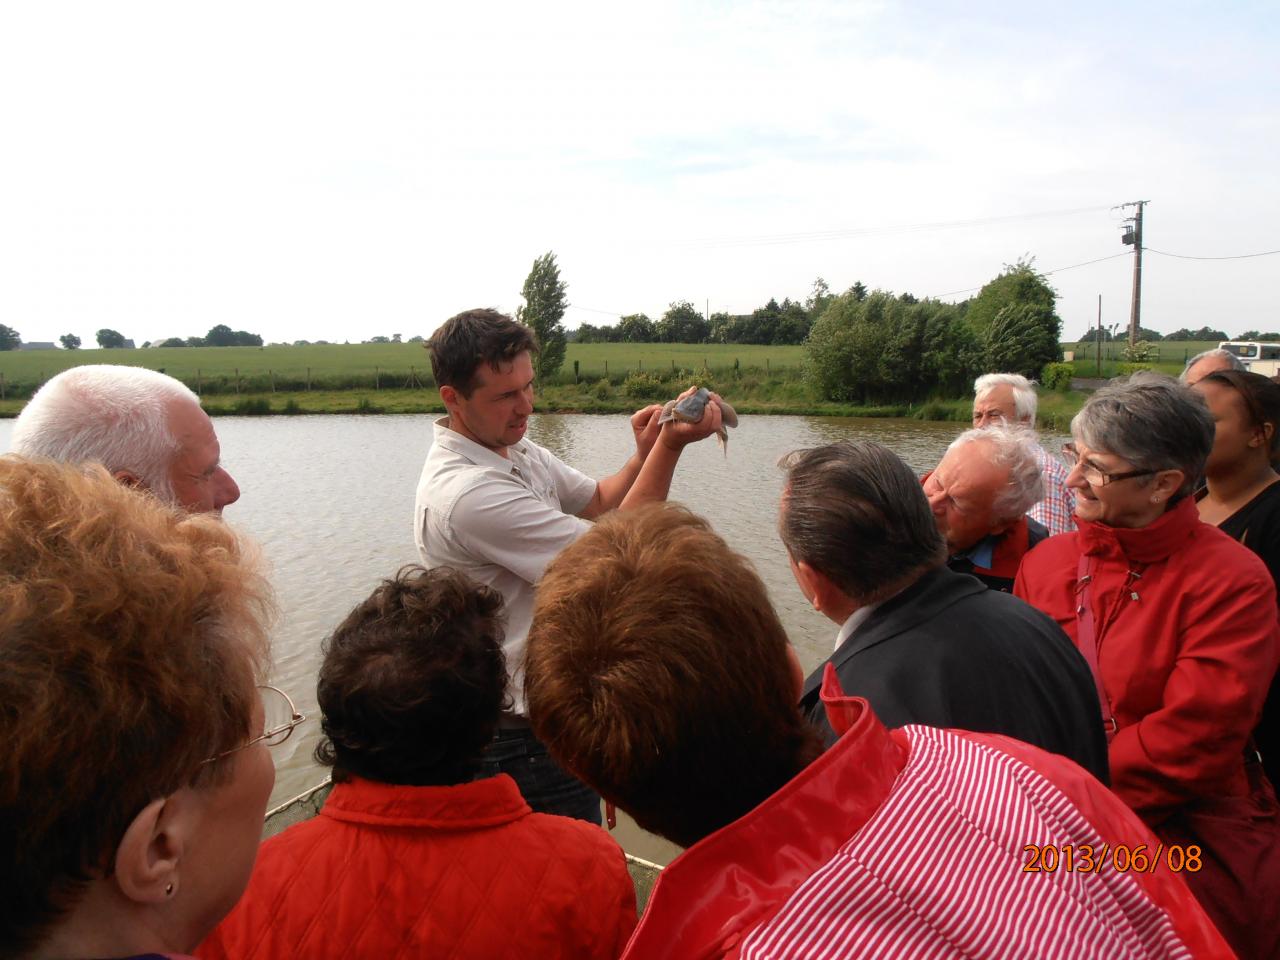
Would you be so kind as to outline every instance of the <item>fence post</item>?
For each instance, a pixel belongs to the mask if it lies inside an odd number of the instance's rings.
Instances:
[[[605,377],[607,380],[609,375],[608,370],[608,363],[607,358],[604,362],[604,367]]]
[[[574,376],[575,384],[579,383],[579,363],[578,359],[573,361],[574,371]]]
[[[273,370],[269,369],[269,375],[271,388],[271,392],[274,394],[276,391],[274,380]]]
[[[306,381],[306,390],[309,392],[311,389],[311,368],[307,366]]]
[[[202,395],[202,380],[201,371],[198,367],[197,372],[197,395]]]
[[[768,357],[766,357],[766,373],[767,377],[771,375],[770,366],[770,362]]]
[[[5,380],[3,372],[0,372],[0,400],[5,399]]]
[[[379,367],[375,365],[375,390],[380,390],[380,376]]]

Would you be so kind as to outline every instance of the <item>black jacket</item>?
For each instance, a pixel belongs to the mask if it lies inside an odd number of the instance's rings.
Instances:
[[[1054,620],[1014,596],[990,590],[974,578],[942,567],[930,571],[901,593],[882,604],[830,657],[845,693],[865,698],[888,728],[917,724],[1007,735],[1074,760],[1104,783],[1109,783],[1107,747],[1095,685],[1086,661]],[[811,723],[820,728],[829,746],[835,738],[818,695],[825,663],[806,679],[800,702]]]

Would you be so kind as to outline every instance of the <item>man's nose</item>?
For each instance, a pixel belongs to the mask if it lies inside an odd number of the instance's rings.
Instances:
[[[215,509],[221,511],[224,507],[232,504],[240,498],[240,490],[236,482],[225,469],[219,468],[217,480],[218,486],[215,498]]]

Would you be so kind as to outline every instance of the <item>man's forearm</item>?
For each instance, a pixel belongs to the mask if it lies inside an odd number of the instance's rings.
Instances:
[[[617,507],[621,510],[632,509],[648,503],[666,501],[670,487],[681,452],[681,448],[672,448],[659,439],[644,461],[637,476]]]
[[[589,507],[579,515],[585,518],[592,519],[608,511],[620,507],[628,493],[633,487],[642,470],[644,462],[638,453],[632,455],[619,471],[613,475],[600,479],[597,483],[596,492]]]

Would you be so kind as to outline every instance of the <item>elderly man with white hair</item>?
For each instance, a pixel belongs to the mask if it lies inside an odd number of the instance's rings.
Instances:
[[[140,367],[107,365],[83,365],[64,371],[43,385],[22,410],[14,425],[10,452],[29,458],[42,458],[65,463],[101,463],[122,483],[146,490],[161,500],[188,511],[218,513],[239,498],[239,487],[220,463],[220,447],[213,425],[194,392],[170,376]]]
[[[1043,482],[1036,455],[1040,447],[1029,430],[1000,426],[968,430],[953,441],[937,467],[923,478],[923,487],[937,526],[946,544],[950,569],[976,577],[992,589],[1010,593],[1023,555],[1049,535],[1043,525],[1026,515],[1029,508],[1043,497]]]
[[[979,428],[1005,424],[1035,430],[1038,398],[1032,383],[1023,375],[1007,373],[990,373],[977,378],[974,384],[975,398],[972,417],[972,427]],[[1074,512],[1075,496],[1066,485],[1068,471],[1060,460],[1037,443],[1034,448],[1044,483],[1044,495],[1028,511],[1032,519],[1043,525],[1051,536],[1075,530]]]
[[[1187,361],[1179,377],[1180,382],[1192,387],[1211,373],[1229,370],[1244,371],[1248,369],[1238,356],[1223,348],[1215,348],[1196,354]]]

